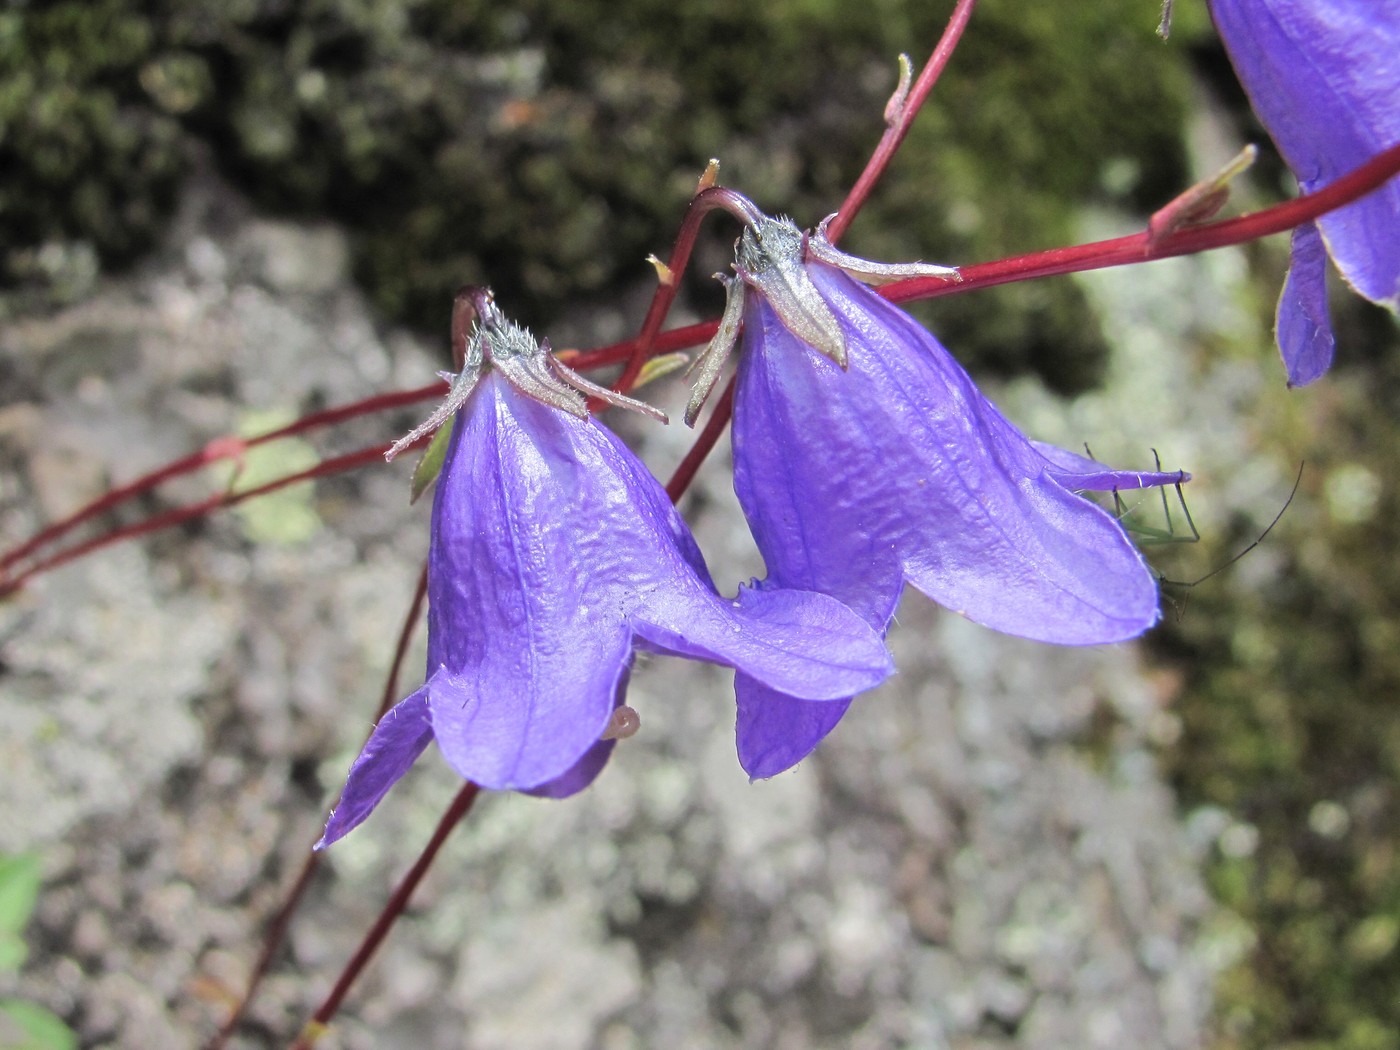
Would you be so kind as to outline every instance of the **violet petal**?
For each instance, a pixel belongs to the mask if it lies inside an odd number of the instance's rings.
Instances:
[[[775,691],[744,675],[736,675],[735,687],[737,700],[736,739],[740,763],[751,779],[767,778],[787,770],[809,755],[842,718],[852,702],[848,699],[835,702],[818,702],[799,700]]]
[[[635,632],[661,651],[734,667],[771,687],[808,700],[835,700],[876,686],[893,672],[893,663],[877,632],[846,606],[827,595],[787,589],[742,588],[735,599],[725,599],[700,589],[675,587],[652,593],[634,615]]]
[[[1291,242],[1291,263],[1278,303],[1276,317],[1276,337],[1286,369],[1290,386],[1303,386],[1315,381],[1328,371],[1334,357],[1335,341],[1331,326],[1326,284],[1326,259],[1324,246],[1316,225],[1309,222],[1294,229]]]
[[[361,823],[421,754],[433,737],[427,704],[427,688],[423,687],[398,703],[382,717],[351,768],[339,802],[331,814],[324,833],[314,848],[323,849],[342,837]]]
[[[532,788],[565,773],[600,738],[614,703],[617,685],[632,648],[628,612],[637,595],[663,585],[671,575],[688,567],[671,534],[670,524],[635,508],[636,462],[593,419],[579,420],[521,395],[491,371],[457,422],[434,504],[429,592],[430,667],[438,667],[430,683],[430,706],[439,747],[459,774],[489,788]]]
[[[982,624],[1016,635],[1060,644],[1089,644],[1133,638],[1158,620],[1156,580],[1118,523],[1107,512],[1060,487],[1045,456],[1000,415],[935,339],[901,311],[841,272],[814,262],[809,273],[845,328],[853,352],[845,376],[798,341],[758,295],[752,301],[735,408],[735,487],[775,583],[802,587],[821,575],[820,586],[884,627],[898,598],[899,576],[888,572],[891,560],[926,595]]]
[[[1382,0],[1211,0],[1211,11],[1238,75],[1256,111],[1304,190],[1314,192],[1400,140],[1400,5]],[[1392,180],[1378,190],[1317,220],[1328,249],[1346,281],[1365,298],[1394,309],[1400,304],[1400,182]]]

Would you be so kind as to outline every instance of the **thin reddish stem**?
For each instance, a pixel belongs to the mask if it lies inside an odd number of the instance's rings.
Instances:
[[[1321,190],[1257,212],[1206,224],[1185,227],[1155,239],[1150,231],[1081,245],[1054,249],[959,268],[960,282],[924,277],[893,283],[878,291],[893,303],[929,299],[1017,281],[1151,261],[1243,243],[1288,230],[1352,202],[1379,188],[1400,172],[1400,144],[1395,145]]]
[[[283,427],[248,438],[228,436],[212,439],[202,449],[112,489],[63,519],[46,526],[29,539],[0,556],[1,573],[89,521],[176,478],[192,473],[217,462],[234,459],[253,447],[352,419],[441,397],[447,384],[437,382],[420,387],[377,395],[307,415]],[[595,349],[560,354],[577,371],[587,371],[623,362],[633,355],[639,340],[633,339]],[[698,345],[707,341],[714,333],[716,322],[703,322],[661,333],[654,338],[650,356]],[[0,596],[14,592],[17,580],[0,582]],[[80,553],[86,553],[106,543],[85,546]]]
[[[737,215],[744,221],[755,223],[762,217],[745,198],[724,187],[712,187],[699,192],[691,199],[677,235],[667,266],[669,279],[660,283],[654,295],[638,337],[632,343],[626,365],[614,385],[615,390],[626,393],[631,388],[647,359],[653,356],[660,328],[678,293],[680,279],[688,263],[704,217],[716,208],[723,208]]]
[[[354,982],[376,952],[392,926],[404,909],[450,833],[471,808],[479,792],[478,785],[467,781],[448,807],[423,851],[396,888],[385,907],[338,978],[334,986],[292,1046],[292,1050],[309,1050],[335,1015]]]
[[[0,557],[0,572],[55,541],[85,522],[172,479],[227,459],[237,459],[249,448],[356,417],[407,405],[441,395],[446,385],[440,382],[415,389],[382,394],[308,415],[280,428],[249,438],[225,437],[214,439],[199,451],[177,460],[111,490],[67,517],[46,527],[25,542]]]
[[[958,0],[944,33],[908,94],[901,104],[867,164],[826,230],[827,239],[834,245],[849,226],[898,151],[922,105],[953,54],[970,19],[976,0]]]
[[[593,349],[563,351],[559,354],[560,360],[579,372],[608,366],[628,360],[642,341],[638,337],[621,342]],[[718,320],[711,320],[665,331],[654,336],[648,357],[707,343],[717,329]]]
[[[1150,231],[1083,245],[1054,249],[960,268],[961,281],[954,283],[942,278],[917,278],[884,286],[879,292],[894,303],[933,298],[1023,280],[1143,262],[1232,245],[1287,230],[1358,199],[1400,173],[1400,148],[1397,144],[1321,190],[1247,216],[1184,228],[1154,240]],[[170,511],[63,551],[0,583],[0,598],[13,592],[26,579],[109,544],[187,520],[299,480],[357,466],[374,458],[377,450],[364,450],[247,492],[217,497]],[[573,354],[570,362],[576,368],[594,368],[631,356],[629,366],[654,353],[698,343],[712,335],[717,322],[711,321],[657,335],[649,352],[646,338]],[[442,388],[437,384],[417,390],[385,395],[318,414],[251,441],[258,442],[357,414],[356,406],[404,404],[423,399]],[[32,551],[77,523],[133,495],[140,482],[111,493],[22,546],[21,551]],[[199,453],[146,476],[163,480],[203,464],[206,453]],[[13,551],[5,565],[17,557]]]
[[[103,547],[204,516],[216,510],[232,506],[293,484],[352,469],[381,459],[389,445],[374,446],[323,461],[312,468],[239,492],[226,492],[203,500],[173,508],[136,523],[119,528],[68,548],[32,564],[22,572],[0,581],[0,598],[10,595],[35,575],[49,571]]]
[[[41,530],[30,539],[0,557],[0,571],[8,568],[37,550],[51,543],[86,521],[173,478],[193,471],[224,458],[232,458],[235,454],[231,446],[220,446],[218,442],[212,442],[202,450],[172,462],[125,485],[114,488],[69,516]]]
[[[680,278],[688,262],[697,238],[700,224],[709,208],[697,208],[696,199],[692,199],[683,220],[667,264],[670,279],[659,283],[637,338],[633,340],[627,354],[625,367],[613,385],[614,389],[624,393],[630,390],[647,359],[652,354],[661,326],[678,293]]]
[[[439,381],[408,390],[375,395],[358,401],[316,412],[297,420],[292,423],[249,440],[249,446],[299,434],[314,428],[330,425],[354,418],[442,397],[450,386],[445,381]]]
[[[677,503],[692,482],[702,463],[713,449],[731,419],[736,378],[732,375],[706,424],[668,482],[665,490],[673,503]]]
[[[241,998],[206,1050],[222,1050],[239,1026],[287,935],[292,920],[315,873],[319,868],[323,853],[309,850],[299,874],[270,925],[260,953]],[[372,720],[376,724],[399,695],[398,682],[411,640],[421,619],[427,592],[427,568],[425,563],[420,572],[413,597],[401,627],[391,664],[386,675],[379,706]]]

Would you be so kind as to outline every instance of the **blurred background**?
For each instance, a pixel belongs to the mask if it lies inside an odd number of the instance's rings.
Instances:
[[[1316,387],[1288,392],[1270,332],[1287,246],[1279,239],[1201,257],[957,296],[913,308],[1024,430],[1121,465],[1184,467],[1200,541],[1147,547],[1164,577],[1164,622],[1141,646],[1070,652],[999,637],[908,595],[892,638],[902,675],[861,702],[815,758],[777,780],[749,785],[734,760],[728,675],[666,660],[639,669],[632,697],[644,725],[592,791],[565,804],[502,796],[481,801],[324,1045],[458,1047],[1400,1047],[1399,618],[1395,319],[1337,289],[1338,366]],[[471,0],[8,3],[0,17],[0,526],[6,548],[108,488],[228,433],[256,433],[326,405],[426,382],[447,363],[447,303],[460,283],[490,282],[507,312],[563,348],[623,339],[635,331],[687,199],[708,158],[762,207],[811,225],[836,208],[878,138],[900,51],[920,65],[947,20],[950,2],[476,3]],[[44,884],[1,908],[0,995],[53,1012],[88,1046],[192,1047],[213,1033],[367,729],[426,543],[426,506],[408,508],[406,463],[320,481],[75,563],[0,606],[0,851]],[[1199,4],[1178,4],[1170,44],[1156,39],[1153,4],[982,2],[951,66],[844,247],[870,257],[967,263],[1139,230],[1151,211],[1254,140],[1265,148],[1230,207],[1255,208],[1287,197],[1291,182],[1253,120]],[[332,853],[239,1045],[282,1045],[318,1000],[456,787],[431,753],[363,829]],[[722,589],[763,572],[734,504],[722,448],[685,504]],[[422,411],[359,422],[248,456],[239,486],[406,431]],[[716,315],[734,225],[710,223],[675,321]],[[616,420],[664,478],[691,436]],[[166,486],[123,521],[217,491],[227,473]],[[1268,538],[1224,572],[1186,587],[1252,544],[1284,505],[1302,464],[1299,491]],[[1169,524],[1160,502],[1129,507],[1144,544]],[[668,381],[647,394],[674,409],[685,393]]]

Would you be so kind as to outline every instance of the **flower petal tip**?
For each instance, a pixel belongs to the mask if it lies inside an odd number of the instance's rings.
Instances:
[[[1335,339],[1331,325],[1326,284],[1326,250],[1317,224],[1307,223],[1294,230],[1291,243],[1291,262],[1276,309],[1276,339],[1285,365],[1289,388],[1305,386],[1322,377],[1330,368],[1335,352]]]

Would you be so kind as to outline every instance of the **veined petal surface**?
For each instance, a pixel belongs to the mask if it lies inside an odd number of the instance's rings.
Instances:
[[[1307,223],[1293,230],[1291,245],[1291,262],[1276,311],[1276,337],[1287,372],[1290,386],[1301,386],[1313,382],[1329,370],[1335,351],[1335,338],[1332,331],[1327,297],[1325,248],[1316,224]]]
[[[601,738],[625,691],[634,650],[640,643],[651,650],[733,666],[796,696],[825,701],[874,686],[894,670],[879,631],[830,596],[755,587],[730,600],[718,595],[696,543],[660,485],[621,441],[590,417],[580,418],[525,396],[494,368],[486,372],[455,418],[435,493],[429,557],[429,680],[383,719],[357,763],[322,845],[361,822],[433,738],[456,773],[482,786],[561,798],[584,788],[600,773],[615,744]]]
[[[810,262],[809,272],[847,331],[851,359],[845,375],[795,339],[758,295],[751,301],[735,409],[735,487],[774,581],[784,586],[816,588],[840,598],[881,629],[889,622],[904,578],[940,603],[982,624],[1016,635],[1059,644],[1090,644],[1134,638],[1158,619],[1156,580],[1114,517],[1062,487],[1055,475],[1067,473],[1068,461],[1052,462],[1003,418],[933,337],[901,311],[838,270]]]
[[[433,737],[427,702],[427,691],[425,686],[398,703],[382,717],[351,768],[340,800],[331,815],[322,838],[314,845],[317,850],[330,845],[360,824],[419,757]]]
[[[433,511],[429,588],[429,696],[435,737],[457,773],[488,788],[532,788],[567,771],[606,728],[621,673],[632,651],[628,612],[637,595],[663,584],[668,571],[684,565],[668,526],[632,502],[633,458],[595,421],[579,419],[521,395],[491,371],[456,421]]]

